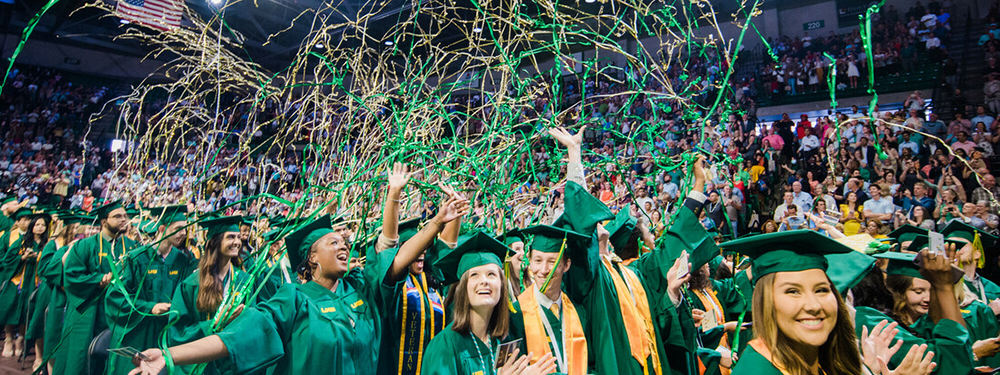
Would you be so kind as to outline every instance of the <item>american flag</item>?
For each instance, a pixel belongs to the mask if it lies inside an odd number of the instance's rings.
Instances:
[[[162,30],[167,30],[179,26],[184,4],[183,0],[119,0],[116,7],[116,11],[119,17],[124,21],[136,22],[151,27]]]

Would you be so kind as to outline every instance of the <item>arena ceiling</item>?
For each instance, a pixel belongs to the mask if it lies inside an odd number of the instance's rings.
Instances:
[[[433,0],[209,0],[186,0],[186,6],[206,20],[221,11],[227,25],[242,36],[242,54],[272,71],[280,71],[292,61],[312,28],[313,19],[317,11],[331,24],[359,25],[336,28],[332,35],[338,35],[343,40],[330,42],[341,46],[376,45],[393,38],[398,46],[408,45],[395,34],[397,22],[409,18],[415,6],[424,6]],[[120,23],[118,18],[94,8],[82,8],[88,0],[60,0],[40,21],[30,38],[93,48],[126,55],[141,56],[150,52],[149,48],[134,41],[115,39],[126,27],[136,27]],[[459,49],[467,47],[466,30],[476,27],[470,20],[477,18],[471,0],[446,0],[457,8],[447,24],[437,21],[438,34],[433,44]],[[18,35],[47,1],[44,0],[14,0],[12,16],[5,32]],[[606,3],[601,1],[589,3],[584,0],[565,2],[567,9],[584,13],[598,13]],[[520,2],[521,12],[530,15],[538,14],[537,4],[530,1]],[[721,15],[735,10],[730,1],[718,1],[716,8]],[[484,7],[492,6],[491,2],[510,1],[506,0],[488,0],[477,2]],[[192,25],[186,16],[182,24]],[[359,33],[360,24],[366,29]],[[431,22],[417,20],[423,25]],[[424,51],[406,51],[411,54]]]

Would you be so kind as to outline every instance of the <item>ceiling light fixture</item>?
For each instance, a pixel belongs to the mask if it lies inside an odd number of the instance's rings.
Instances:
[[[391,46],[395,43],[394,42],[390,40],[387,40],[383,43],[387,46]]]
[[[323,49],[326,47],[321,43],[317,43],[315,46],[316,49]]]
[[[480,33],[484,30],[480,27],[475,27],[471,30],[475,33]]]
[[[125,24],[129,24],[130,22],[129,20],[125,19],[120,19],[120,23]]]
[[[596,0],[585,0],[586,3],[592,3],[596,2]]]
[[[220,5],[223,1],[224,0],[210,0],[212,4],[216,5]]]

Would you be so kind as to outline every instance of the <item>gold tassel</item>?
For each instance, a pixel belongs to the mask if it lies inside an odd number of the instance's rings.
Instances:
[[[973,248],[973,251],[978,252],[980,255],[979,259],[977,263],[977,268],[982,269],[985,267],[986,256],[983,247],[979,232],[975,230],[975,235],[974,240],[972,244]]]

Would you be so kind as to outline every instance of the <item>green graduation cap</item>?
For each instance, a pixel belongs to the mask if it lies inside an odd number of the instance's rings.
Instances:
[[[520,229],[515,228],[515,229],[510,230],[501,235],[496,238],[502,242],[509,247],[515,243],[522,242],[520,243],[525,243],[524,236]]]
[[[421,221],[419,217],[409,219],[398,223],[397,230],[399,238],[398,244],[401,245],[410,239],[418,233],[419,229],[420,221]]]
[[[888,262],[886,270],[887,275],[905,275],[923,279],[923,276],[919,272],[919,268],[915,263],[916,254],[912,254],[896,252],[885,252],[887,253],[876,254],[875,257],[881,259],[887,259]]]
[[[186,214],[188,211],[186,205],[172,205],[168,206],[155,207],[148,210],[153,220],[151,220],[156,226],[163,225],[168,226],[173,223],[178,222],[186,222],[187,218]]]
[[[85,216],[70,214],[60,216],[60,220],[62,220],[64,225],[77,224],[84,222],[87,218]]]
[[[212,218],[204,220],[199,223],[200,226],[207,231],[206,236],[206,240],[209,240],[219,234],[229,232],[239,232],[239,224],[241,221],[241,216],[225,216],[223,217]]]
[[[909,241],[913,241],[914,238],[919,235],[926,235],[928,232],[928,230],[912,225],[906,224],[897,229],[894,230],[888,234],[888,237],[894,238],[900,243]]]
[[[256,217],[251,215],[243,215],[245,216],[241,216],[241,221],[240,225],[243,225],[250,226],[256,221]]]
[[[756,283],[763,275],[779,272],[795,272],[813,269],[827,270],[828,262],[824,255],[853,252],[851,248],[839,242],[817,232],[807,229],[795,230],[763,234],[747,238],[741,238],[721,244],[721,247],[752,258],[753,266],[753,278],[752,283]]]
[[[156,233],[159,226],[158,222],[154,220],[147,219],[143,219],[138,223],[137,229],[142,233],[148,236],[152,236]]]
[[[637,220],[632,216],[627,208],[624,208],[619,211],[614,220],[609,223],[605,228],[610,234],[609,240],[612,246],[616,249],[623,249],[628,245],[628,241],[637,224]]]
[[[525,234],[534,235],[530,245],[530,249],[546,253],[557,253],[562,249],[564,240],[568,243],[586,241],[588,237],[563,226],[549,225],[542,224],[526,228],[519,232]]]
[[[436,246],[427,254],[428,260],[435,277],[442,281],[442,285],[448,285],[459,281],[464,273],[472,268],[488,264],[494,264],[502,268],[502,259],[506,255],[508,248],[489,234],[480,230],[476,230],[468,234],[461,235],[458,240],[458,245],[454,248],[443,246],[439,240]]]
[[[969,242],[973,244],[977,233],[984,249],[992,248],[997,241],[997,237],[982,230],[976,228],[960,220],[951,220],[941,232],[947,239],[961,239]]]
[[[321,238],[326,235],[334,232],[331,225],[330,215],[327,214],[312,221],[284,237],[288,257],[293,268],[299,266],[306,257],[312,245]]]
[[[571,181],[566,183],[564,203],[565,207],[573,207],[574,209],[565,211],[562,217],[556,220],[552,225],[559,226],[564,226],[556,223],[569,223],[571,227],[579,233],[594,233],[597,224],[615,218],[606,205],[578,184]]]
[[[0,205],[5,204],[9,202],[14,201],[16,200],[16,196],[13,194],[8,194],[1,198],[0,199]]]
[[[845,294],[850,289],[857,285],[874,267],[877,259],[859,251],[852,251],[847,253],[842,253],[830,254],[824,255],[828,263],[827,275],[841,294]]]
[[[918,235],[912,239],[910,244],[905,250],[916,253],[929,246],[929,237],[926,235]]]
[[[18,220],[22,218],[28,217],[34,214],[34,213],[30,207],[21,207],[15,211],[12,217],[14,220]]]
[[[98,220],[106,219],[112,211],[120,208],[124,208],[121,200],[115,200],[98,207],[93,210],[93,214],[97,216]]]
[[[134,218],[136,217],[140,214],[140,210],[133,204],[134,205],[129,205],[125,208],[126,210],[127,216],[128,214],[130,218]]]

